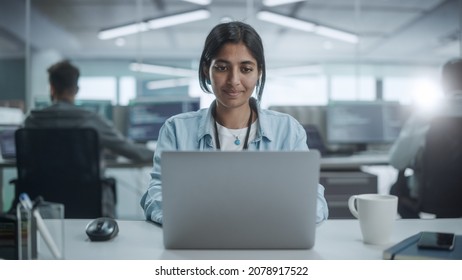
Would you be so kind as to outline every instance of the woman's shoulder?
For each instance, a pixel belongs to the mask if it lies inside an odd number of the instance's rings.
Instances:
[[[259,112],[260,125],[263,132],[267,135],[271,135],[273,132],[282,133],[282,134],[295,132],[300,133],[304,130],[300,123],[292,116],[286,113],[276,111],[268,109],[261,109]]]

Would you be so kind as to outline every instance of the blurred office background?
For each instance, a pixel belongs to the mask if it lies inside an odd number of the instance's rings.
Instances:
[[[70,59],[81,71],[79,104],[105,115],[125,134],[135,141],[147,143],[155,139],[157,131],[149,124],[162,123],[163,116],[158,113],[164,109],[166,114],[207,107],[213,98],[200,90],[197,77],[198,62],[205,38],[212,27],[221,22],[232,20],[244,21],[255,27],[262,37],[265,47],[268,78],[261,106],[291,113],[303,124],[311,124],[318,128],[324,144],[339,150],[349,145],[369,149],[373,147],[385,151],[397,135],[404,119],[414,109],[429,109],[442,94],[440,84],[440,67],[445,61],[462,54],[462,0],[291,0],[71,0],[2,0],[0,4],[0,106],[19,108],[23,114],[31,109],[46,106],[49,102],[46,68],[62,59]],[[128,170],[117,169],[112,171],[117,176],[121,186],[136,184],[121,191],[131,193],[132,200],[126,208],[133,209],[146,186],[147,174],[143,171],[136,175],[120,176]],[[355,138],[340,131],[342,124],[349,115],[354,122],[365,116],[376,121],[370,125],[381,128],[375,135],[365,135]],[[139,209],[126,211],[126,217],[139,217]],[[350,116],[364,110],[364,116]],[[394,177],[383,184],[387,187]]]

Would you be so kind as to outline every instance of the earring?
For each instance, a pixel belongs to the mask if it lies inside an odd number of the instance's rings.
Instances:
[[[206,79],[206,82],[209,86],[211,84],[211,80],[210,79]]]
[[[257,87],[260,86],[260,80],[258,78],[256,85]]]

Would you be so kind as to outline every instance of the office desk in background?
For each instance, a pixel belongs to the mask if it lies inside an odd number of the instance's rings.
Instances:
[[[91,242],[85,234],[85,227],[89,220],[65,220],[65,253],[66,259],[117,259],[122,260],[139,259],[167,259],[172,260],[179,259],[218,260],[229,259],[233,260],[244,259],[271,259],[275,260],[294,259],[356,260],[375,259],[382,259],[383,250],[420,231],[434,231],[453,232],[457,234],[462,234],[462,217],[461,219],[405,220],[397,220],[395,226],[391,242],[384,245],[367,245],[362,242],[360,228],[358,220],[328,220],[318,227],[316,231],[316,240],[314,248],[310,250],[168,250],[164,249],[163,241],[162,228],[154,223],[143,221],[118,221],[120,230],[118,236],[109,241],[101,242]]]
[[[320,182],[325,188],[325,195],[329,208],[329,217],[339,219],[350,219],[354,218],[351,214],[348,208],[348,200],[350,196],[363,193],[376,193],[387,194],[391,185],[396,179],[397,172],[392,167],[388,165],[389,159],[388,153],[384,152],[367,152],[348,156],[330,156],[321,158],[321,165]]]
[[[385,165],[389,165],[389,157],[388,153],[373,153],[369,154],[357,154],[349,156],[330,156],[321,158],[321,170],[328,171],[334,170],[335,171],[352,171],[359,170],[363,166]]]

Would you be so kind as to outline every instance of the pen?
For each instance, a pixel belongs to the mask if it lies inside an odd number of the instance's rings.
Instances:
[[[38,229],[42,236],[45,242],[55,258],[57,259],[61,259],[61,254],[58,249],[55,243],[44,222],[42,217],[38,211],[36,210],[38,209],[33,209],[33,205],[29,197],[26,193],[21,193],[19,197],[19,200],[23,207],[29,211],[32,211],[32,213],[36,220]]]

